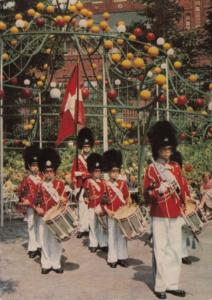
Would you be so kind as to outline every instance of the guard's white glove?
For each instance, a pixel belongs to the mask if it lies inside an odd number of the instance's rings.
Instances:
[[[170,188],[170,184],[167,182],[162,182],[159,188],[159,192],[160,194],[164,194],[166,192],[168,192],[166,191]]]

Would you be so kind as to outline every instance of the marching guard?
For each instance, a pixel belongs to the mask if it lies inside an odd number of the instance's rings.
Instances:
[[[85,196],[88,200],[88,209],[89,231],[89,248],[92,253],[95,253],[98,247],[98,245],[103,252],[107,252],[108,249],[107,244],[107,234],[98,220],[97,215],[95,210],[99,207],[105,192],[105,185],[104,181],[101,177],[102,173],[102,156],[97,153],[93,153],[88,156],[87,161],[88,169],[90,176],[85,182],[84,189],[85,187]]]
[[[43,180],[38,189],[38,193],[37,197],[39,201],[36,206],[36,211],[40,216],[44,216],[47,211],[56,205],[65,205],[67,202],[64,183],[60,180],[56,178],[56,171],[60,164],[60,157],[58,153],[55,149],[50,148],[46,148],[41,150],[39,155],[38,162],[40,171],[43,173]],[[59,274],[64,272],[61,266],[62,245],[61,244],[50,230],[45,222],[42,220],[40,228],[41,254],[41,268],[42,266],[41,274],[48,274],[52,270]]]
[[[23,156],[25,164],[25,168],[29,173],[23,180],[20,185],[18,190],[19,200],[20,205],[26,208],[27,221],[29,238],[28,245],[28,254],[30,258],[35,258],[37,255],[40,256],[40,240],[39,236],[40,218],[36,213],[33,204],[35,200],[37,192],[38,185],[42,181],[39,172],[38,163],[38,159],[39,149],[34,146],[30,146],[25,149]]]
[[[88,220],[88,205],[85,203],[83,186],[85,181],[89,174],[87,167],[87,158],[90,153],[92,148],[94,144],[94,137],[92,131],[88,128],[85,127],[80,130],[77,139],[77,146],[81,151],[77,158],[73,162],[71,173],[71,180],[74,186],[75,193],[78,203],[79,225],[79,231],[77,237],[81,238],[88,233],[89,229]]]
[[[147,168],[144,180],[144,196],[147,202],[150,206],[150,214],[152,218],[153,246],[153,252],[155,264],[155,280],[154,291],[156,296],[161,299],[166,299],[166,292],[181,297],[185,297],[185,291],[179,289],[179,281],[181,268],[182,250],[182,225],[183,221],[181,215],[181,210],[184,204],[185,198],[185,194],[182,175],[180,167],[177,163],[170,161],[170,157],[178,145],[176,135],[176,131],[172,124],[167,121],[159,121],[152,126],[147,134],[151,145],[153,157],[152,162]]]
[[[104,198],[102,205],[103,209],[105,210],[108,215],[108,256],[107,260],[108,264],[111,268],[116,268],[118,264],[123,267],[128,267],[128,260],[127,240],[124,238],[116,220],[113,217],[116,211],[121,207],[130,203],[130,198],[128,189],[126,181],[120,179],[120,174],[122,163],[122,156],[121,152],[113,149],[106,151],[103,155],[103,167],[104,171],[108,173],[109,179],[105,181],[106,186],[107,202]]]

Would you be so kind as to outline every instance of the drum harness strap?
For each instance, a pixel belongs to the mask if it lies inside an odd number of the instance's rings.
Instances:
[[[118,197],[124,205],[126,203],[124,199],[122,191],[115,186],[115,184],[109,181],[107,181],[107,186],[109,187],[114,191],[115,195],[113,198],[112,200],[111,198],[111,204],[113,204],[113,201],[114,203],[116,197],[118,196]]]
[[[49,194],[53,200],[57,203],[59,202],[60,198],[60,197],[57,191],[54,187],[52,182],[43,182],[42,185],[44,188]]]

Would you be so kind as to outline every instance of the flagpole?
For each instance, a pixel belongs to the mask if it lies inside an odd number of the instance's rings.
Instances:
[[[77,67],[77,92],[76,109],[76,118],[75,127],[76,143],[76,171],[80,170],[79,169],[78,157],[79,151],[77,141],[78,126],[79,112],[79,57],[77,63],[76,69]]]
[[[103,50],[103,150],[106,151],[108,150],[108,117],[107,104],[107,100],[106,83],[105,64],[105,55]]]
[[[3,176],[4,172],[3,155],[4,148],[3,141],[3,97],[1,97],[0,102],[0,193],[1,211],[1,227],[5,226],[4,225],[4,208],[3,189]],[[0,43],[0,89],[3,90],[3,57],[2,59],[3,51],[3,41],[1,38]]]

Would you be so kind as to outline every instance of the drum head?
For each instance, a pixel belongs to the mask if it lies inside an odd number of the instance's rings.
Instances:
[[[196,204],[193,202],[186,202],[186,209],[185,214],[188,215],[195,211],[196,209]]]
[[[67,207],[62,206],[64,207],[59,207],[57,205],[53,206],[45,215],[44,218],[43,218],[46,223],[48,221],[54,219],[60,215],[66,208]]]
[[[127,218],[134,214],[135,214],[136,210],[137,210],[137,206],[135,205],[128,206],[126,205],[118,209],[118,211],[114,214],[114,218],[118,220]]]

